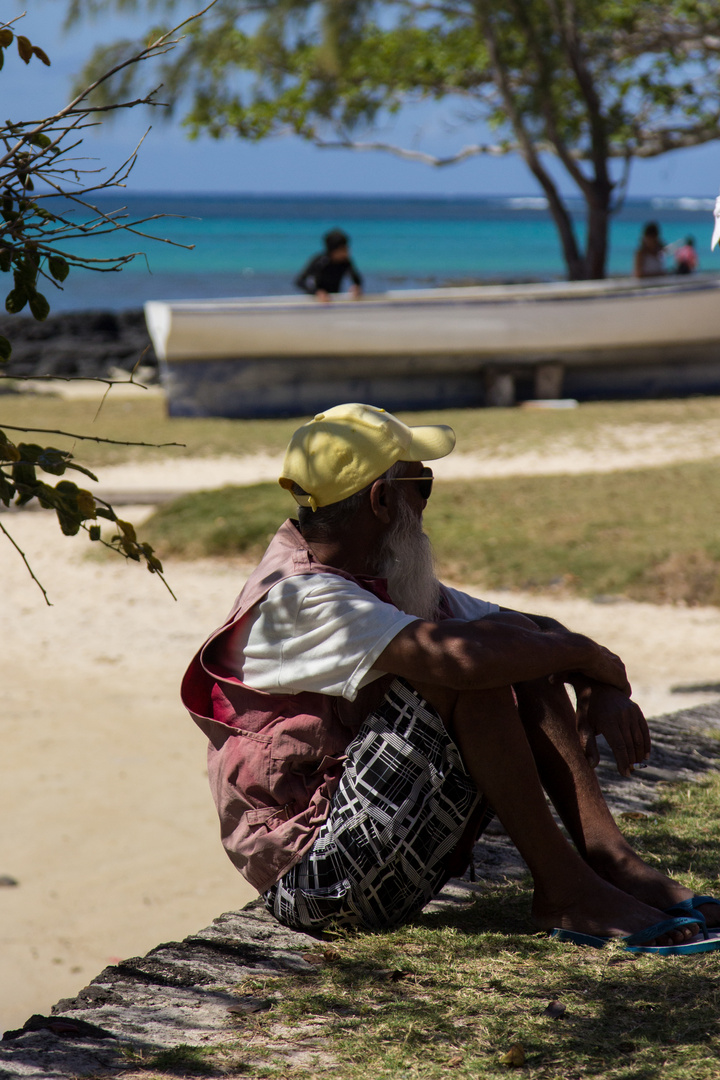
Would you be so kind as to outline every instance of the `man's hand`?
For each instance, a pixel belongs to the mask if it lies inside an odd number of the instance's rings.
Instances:
[[[649,756],[651,744],[649,730],[642,711],[626,694],[612,686],[591,680],[576,684],[578,733],[588,762],[595,769],[600,759],[595,736],[603,735],[608,743],[614,756],[618,771],[622,776],[629,777],[635,764],[642,762]]]
[[[315,296],[316,300],[322,303],[330,303],[331,300],[330,295],[326,290],[321,289],[317,289]]]

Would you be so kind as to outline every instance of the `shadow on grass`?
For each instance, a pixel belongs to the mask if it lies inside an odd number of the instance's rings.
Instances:
[[[663,1061],[672,1061],[679,1069],[687,1056],[688,1071],[676,1074],[712,1078],[719,1045],[720,967],[715,954],[667,958],[629,954],[619,946],[596,950],[563,945],[529,931],[529,890],[510,884],[483,895],[466,908],[436,912],[420,917],[400,940],[390,931],[380,952],[385,963],[395,955],[397,981],[389,986],[386,973],[373,971],[367,957],[346,960],[332,975],[336,993],[326,990],[317,1001],[318,1011],[335,1010],[351,1028],[364,1015],[361,1003],[348,1014],[346,992],[373,999],[375,1009],[384,1008],[404,1032],[404,1046],[411,1055],[464,1044],[477,1046],[480,1024],[487,1055],[497,1062],[497,1049],[519,1039],[523,1043],[529,1067],[556,1067],[553,1077],[617,1076],[625,1080],[654,1080]],[[560,1000],[567,1008],[561,1023],[544,1016],[550,1000]],[[432,961],[435,952],[448,954],[444,963],[439,955],[433,971],[415,957],[419,947],[424,961]],[[459,994],[462,999],[461,1009],[448,1013]]]

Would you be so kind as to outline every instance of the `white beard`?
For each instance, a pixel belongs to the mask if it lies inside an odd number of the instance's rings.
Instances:
[[[425,620],[435,621],[440,597],[440,584],[436,577],[433,551],[430,541],[422,528],[422,522],[403,498],[398,505],[398,514],[383,542],[380,553],[379,574],[387,579],[389,595],[400,610]]]

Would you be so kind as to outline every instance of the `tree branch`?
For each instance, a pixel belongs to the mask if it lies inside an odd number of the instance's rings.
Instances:
[[[103,437],[84,435],[70,432],[63,430],[19,426],[3,423],[0,419],[0,430],[4,429],[29,433],[58,435],[81,440],[113,445],[153,448],[183,447],[187,444],[172,442],[160,444],[122,440],[116,440]],[[107,382],[103,379],[98,379],[99,382]]]
[[[8,531],[4,527],[0,521],[0,530],[15,548],[21,557],[32,579],[37,585],[44,597],[45,601],[48,606],[52,606],[48,596],[47,592],[39,580],[34,573],[25,554]]]
[[[328,140],[316,137],[313,141],[314,145],[322,149],[351,149],[357,151],[383,151],[407,160],[418,161],[436,167],[442,167],[453,165],[477,155],[502,156],[519,150],[518,144],[479,144],[467,146],[453,155],[442,157],[419,151],[408,149],[384,142],[366,142],[348,139]]]

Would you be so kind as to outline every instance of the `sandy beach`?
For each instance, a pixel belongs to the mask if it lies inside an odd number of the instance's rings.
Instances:
[[[0,810],[5,826],[0,844],[0,873],[18,882],[0,887],[0,1030],[20,1025],[32,1012],[46,1012],[57,999],[76,992],[107,964],[193,932],[225,910],[237,908],[254,895],[223,855],[205,774],[204,740],[180,707],[177,685],[194,650],[225,614],[249,567],[224,561],[172,563],[165,568],[178,600],[174,602],[160,583],[135,564],[93,557],[83,539],[62,539],[53,516],[44,512],[3,514],[3,522],[26,553],[54,604],[49,609],[19,558],[5,543],[6,597],[0,617],[4,645],[3,782],[0,786]],[[700,702],[718,695],[671,692],[674,686],[718,681],[719,609],[660,607],[623,601],[605,605],[566,597],[541,597],[505,592],[487,595],[506,606],[546,612],[605,643],[625,658],[638,701],[650,716]],[[102,488],[142,492],[216,486],[240,474],[219,462],[185,460],[169,469],[135,466],[103,471]],[[123,515],[137,522],[149,508],[127,506]],[[638,446],[633,447],[633,464],[643,464]],[[459,462],[468,476],[475,473],[468,462]],[[654,454],[648,445],[644,463]]]

